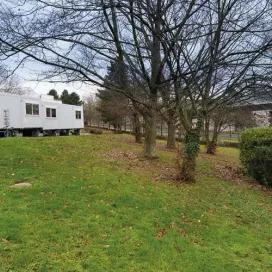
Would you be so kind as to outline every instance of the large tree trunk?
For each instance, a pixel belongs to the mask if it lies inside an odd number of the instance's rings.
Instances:
[[[175,120],[169,120],[167,123],[168,129],[167,144],[167,148],[171,149],[175,149],[176,147],[176,129]]]
[[[135,112],[133,114],[133,127],[135,139],[136,144],[137,143],[142,143],[141,125],[140,118],[139,114],[136,112]]]
[[[211,141],[209,140],[206,145],[206,153],[208,154],[215,155],[217,146],[218,138],[221,128],[221,122],[217,120],[215,122],[214,120],[214,125],[212,139]]]
[[[219,132],[217,128],[215,128],[213,132],[213,136],[211,141],[208,141],[208,143],[206,147],[206,153],[208,154],[215,155],[217,147],[217,144]]]
[[[209,134],[210,126],[210,118],[208,117],[205,118],[204,132],[204,136],[206,145],[208,145],[208,144],[210,140]]]
[[[178,178],[179,178],[179,181],[189,182],[193,182],[195,181],[196,161],[197,155],[198,157],[200,142],[200,134],[198,130],[192,130],[188,132],[186,132],[186,133],[184,141],[184,147],[182,159],[182,163],[180,166]]]
[[[217,146],[217,142],[212,140],[213,141],[209,141],[207,145],[207,148],[206,153],[208,154],[215,155]]]
[[[151,110],[149,113],[144,116],[145,126],[145,131],[144,150],[144,155],[145,157],[150,159],[157,158],[156,151],[156,139],[157,133],[156,129],[157,121],[156,115],[157,115],[155,110]]]
[[[151,68],[150,91],[149,98],[150,96],[150,102],[148,111],[145,115],[145,133],[144,152],[144,156],[151,159],[153,158],[157,158],[156,152],[157,120],[157,110],[158,90],[158,86],[160,85],[162,77],[161,60],[161,42],[159,37],[161,36],[161,13],[162,3],[160,0],[157,4],[156,15],[154,18],[154,31],[152,35],[151,56]]]

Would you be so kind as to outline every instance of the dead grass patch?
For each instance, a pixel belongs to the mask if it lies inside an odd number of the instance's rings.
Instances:
[[[158,159],[152,160],[147,159],[140,154],[135,152],[129,151],[112,150],[104,154],[104,158],[108,161],[113,163],[119,163],[128,170],[132,170],[138,173],[147,175],[151,175],[152,179],[159,181],[159,180],[172,181],[176,179],[176,167],[173,163],[169,163],[163,162]]]

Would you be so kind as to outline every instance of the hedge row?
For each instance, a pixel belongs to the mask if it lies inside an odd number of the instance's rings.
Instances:
[[[240,151],[241,149],[240,158],[242,163],[249,175],[256,179],[262,184],[272,186],[272,127],[267,127],[265,128],[254,128],[245,130],[241,135]]]

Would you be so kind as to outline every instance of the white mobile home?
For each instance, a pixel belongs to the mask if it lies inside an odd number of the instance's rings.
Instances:
[[[17,95],[5,93],[0,93],[0,135],[5,136],[9,135],[13,136],[19,134],[30,136],[36,136],[40,134],[49,135],[68,135],[70,131],[76,134],[80,134],[80,129],[84,127],[83,116],[83,106],[77,106],[64,104],[60,101],[54,100],[53,96],[43,95],[30,96],[26,95]]]

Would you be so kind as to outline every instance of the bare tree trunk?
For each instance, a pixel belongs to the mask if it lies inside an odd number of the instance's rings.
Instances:
[[[156,3],[156,15],[154,19],[154,30],[152,34],[151,57],[151,66],[150,91],[150,103],[148,111],[145,115],[145,133],[144,152],[144,156],[151,159],[157,158],[156,151],[157,121],[157,111],[158,89],[158,85],[162,79],[161,58],[161,43],[160,39],[161,33],[161,20],[162,4],[161,0]]]
[[[213,141],[209,141],[207,145],[207,149],[206,153],[208,154],[215,155],[217,146],[217,141],[211,140]]]
[[[175,149],[176,147],[176,129],[175,120],[169,120],[167,123],[168,129],[167,144],[167,148],[171,149]]]
[[[210,125],[210,118],[208,117],[205,118],[204,132],[205,142],[207,146],[210,140],[208,139],[210,139],[209,135]]]
[[[144,116],[145,126],[145,132],[144,151],[144,156],[151,159],[156,158],[157,158],[156,151],[156,139],[157,133],[156,129],[157,121],[157,115],[156,110],[152,109],[149,113]]]
[[[215,121],[214,126],[212,139],[211,141],[209,140],[206,147],[206,153],[208,154],[215,155],[217,146],[219,131],[220,133],[220,125],[216,122]]]
[[[192,130],[188,132],[186,132],[184,143],[183,158],[182,164],[180,166],[180,172],[178,176],[179,181],[189,182],[193,182],[195,181],[196,161],[197,155],[198,157],[200,142],[200,134],[198,130]]]
[[[140,118],[139,114],[136,112],[135,112],[133,114],[133,127],[135,138],[135,142],[138,143],[142,143],[141,125]]]

